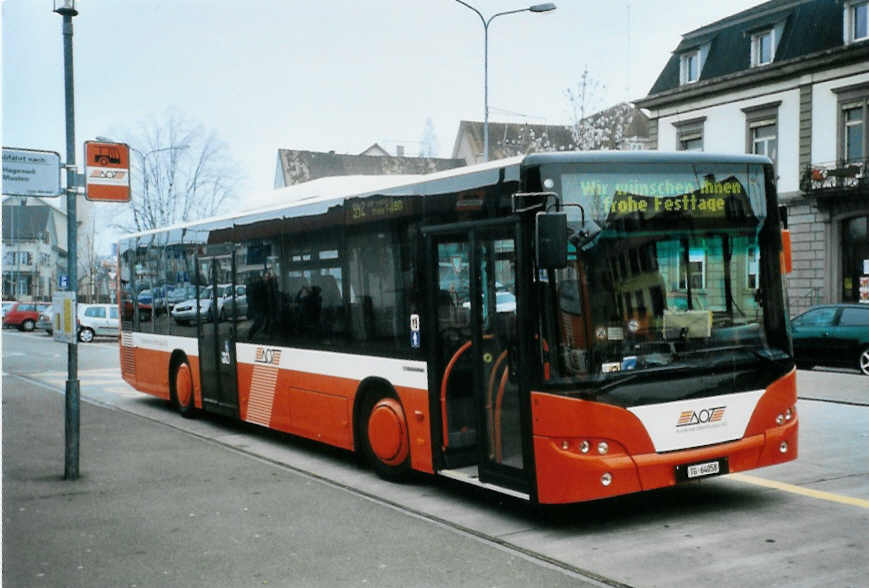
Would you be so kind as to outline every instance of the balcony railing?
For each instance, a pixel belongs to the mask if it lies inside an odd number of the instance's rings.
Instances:
[[[820,163],[814,163],[804,168],[800,181],[800,189],[804,192],[812,192],[834,190],[864,188],[869,187],[869,158],[855,160]]]

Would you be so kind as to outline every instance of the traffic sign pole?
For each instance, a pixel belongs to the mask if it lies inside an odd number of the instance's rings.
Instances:
[[[66,172],[68,262],[69,287],[72,292],[77,293],[77,223],[76,218],[77,172],[75,164],[74,94],[73,77],[73,53],[72,40],[73,36],[72,13],[62,12],[63,24],[65,98],[66,124]],[[78,378],[78,354],[77,342],[68,343],[68,376],[65,392],[65,465],[64,479],[75,480],[79,477],[80,405],[80,384]]]

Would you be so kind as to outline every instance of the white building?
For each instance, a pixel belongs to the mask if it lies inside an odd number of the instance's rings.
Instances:
[[[52,294],[57,288],[59,275],[67,273],[67,220],[64,212],[35,198],[22,199],[10,198],[4,201],[2,213],[3,247],[2,268],[3,278],[2,295],[4,299],[33,300],[50,300]]]
[[[714,152],[766,154],[775,162],[780,202],[786,205],[793,239],[794,269],[787,282],[792,315],[820,302],[858,302],[860,277],[869,277],[869,190],[866,123],[869,113],[869,0],[772,0],[685,34],[647,96],[635,103],[650,113],[650,137],[660,150],[700,150]]]

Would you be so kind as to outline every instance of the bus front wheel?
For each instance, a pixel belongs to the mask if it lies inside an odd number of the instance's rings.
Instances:
[[[380,477],[392,481],[400,481],[406,478],[409,472],[409,439],[407,423],[403,409],[399,400],[389,394],[374,394],[369,396],[361,412],[361,447],[366,460],[370,463]]]

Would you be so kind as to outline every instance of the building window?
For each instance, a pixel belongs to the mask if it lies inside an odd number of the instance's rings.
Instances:
[[[866,123],[869,112],[869,84],[865,83],[833,90],[838,95],[839,117],[838,134],[839,156],[840,161],[847,162],[857,162],[864,161],[867,156],[867,143]]]
[[[700,50],[695,50],[682,55],[680,60],[681,64],[680,75],[680,84],[687,84],[695,82],[699,79],[700,71]]]
[[[774,57],[775,37],[774,29],[771,29],[751,35],[751,66],[757,66],[764,65],[772,62]]]
[[[857,105],[857,107],[843,109],[844,137],[843,153],[845,161],[855,161],[863,158],[863,147],[865,131],[864,108]]]
[[[674,123],[677,132],[676,143],[676,149],[680,151],[703,151],[703,133],[705,120],[706,116],[700,118]]]
[[[679,141],[679,151],[703,151],[702,134],[697,135],[693,135],[681,137]]]
[[[778,110],[781,100],[773,103],[763,104],[742,109],[746,117],[746,153],[768,156],[775,164],[777,160],[777,124]]]
[[[3,262],[5,266],[9,266],[32,265],[32,257],[31,252],[25,251],[5,251],[3,258]]]
[[[750,127],[751,153],[761,155],[765,155],[775,162],[777,155],[777,148],[776,125],[774,124],[760,124]]]
[[[846,4],[845,15],[845,42],[847,43],[865,40],[869,37],[869,2],[865,1],[855,1]]]
[[[704,247],[690,247],[687,263],[684,257],[680,256],[679,275],[679,289],[686,289],[688,276],[690,276],[691,284],[691,289],[702,289],[706,287],[706,278],[705,274],[706,264],[706,252]]]

